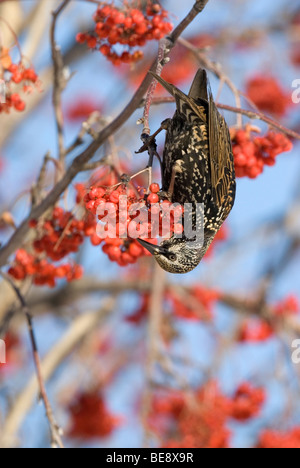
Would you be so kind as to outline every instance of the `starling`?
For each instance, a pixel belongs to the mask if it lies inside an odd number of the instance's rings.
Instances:
[[[188,95],[182,92],[173,85],[168,83],[156,74],[155,77],[175,99],[176,105],[176,112],[172,119],[168,119],[162,124],[166,131],[166,137],[163,158],[162,169],[163,191],[172,203],[184,204],[189,203],[192,207],[192,212],[189,220],[194,230],[201,229],[204,235],[201,245],[191,248],[191,244],[186,235],[186,219],[184,226],[184,232],[182,237],[174,236],[162,242],[161,246],[154,246],[140,239],[141,244],[148,249],[162,268],[171,273],[187,273],[196,268],[204,256],[218,231],[229,214],[234,204],[236,188],[235,175],[231,141],[229,130],[227,124],[215,105],[211,91],[206,71],[199,68]],[[201,216],[196,217],[196,209],[199,205],[203,207]]]

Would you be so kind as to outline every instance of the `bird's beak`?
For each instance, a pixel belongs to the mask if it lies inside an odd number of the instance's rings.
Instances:
[[[141,246],[147,249],[151,254],[152,255],[158,255],[163,253],[163,249],[160,247],[156,245],[154,245],[142,239],[137,239]]]

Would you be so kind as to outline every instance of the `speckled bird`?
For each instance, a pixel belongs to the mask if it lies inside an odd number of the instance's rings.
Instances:
[[[204,256],[218,231],[229,214],[234,204],[236,188],[235,175],[231,141],[228,126],[214,103],[206,71],[199,68],[188,95],[185,94],[173,85],[168,83],[156,74],[155,77],[170,94],[175,98],[176,106],[176,112],[172,119],[168,119],[161,124],[166,130],[166,136],[162,167],[163,193],[172,203],[191,204],[192,212],[189,220],[192,224],[193,229],[203,230],[204,238],[200,245],[192,246],[186,235],[186,219],[184,227],[185,231],[181,238],[174,236],[170,239],[163,241],[160,246],[154,246],[144,241],[140,241],[142,245],[148,249],[162,268],[171,273],[187,273],[196,268]],[[196,206],[203,206],[202,216],[196,216]]]

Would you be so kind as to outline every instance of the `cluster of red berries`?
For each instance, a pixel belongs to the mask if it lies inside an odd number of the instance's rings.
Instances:
[[[20,112],[24,111],[26,107],[26,105],[24,101],[23,101],[18,93],[12,93],[14,94],[9,94],[5,97],[5,101],[4,103],[0,103],[0,113],[9,113],[11,109],[14,109]]]
[[[289,449],[287,448],[293,449],[300,448],[300,427],[296,427],[291,430],[286,432],[283,432],[271,430],[265,430],[260,436],[259,442],[257,448],[266,449]]]
[[[136,263],[139,258],[145,255],[150,255],[148,251],[141,246],[136,239],[142,238],[153,244],[157,243],[156,237],[165,235],[165,225],[170,236],[174,233],[180,235],[183,231],[182,219],[183,209],[180,205],[173,210],[169,210],[172,204],[165,200],[161,202],[158,193],[160,189],[159,184],[153,183],[150,187],[150,193],[146,198],[139,194],[143,191],[143,189],[135,190],[122,184],[115,189],[100,187],[91,187],[89,191],[84,197],[85,206],[87,211],[98,218],[100,222],[106,221],[104,232],[97,231],[93,233],[91,240],[94,246],[104,243],[102,250],[108,256],[111,261],[116,262],[121,266],[125,266]],[[123,206],[122,196],[126,196],[126,204]]]
[[[247,82],[246,89],[246,93],[248,96],[261,111],[270,113],[278,117],[282,117],[286,113],[292,102],[291,100],[290,93],[286,92],[275,78],[268,76],[259,75],[252,78]]]
[[[184,299],[173,290],[168,293],[168,298],[171,305],[172,311],[175,316],[182,319],[198,321],[200,320],[205,321],[210,321],[213,316],[213,308],[215,304],[220,298],[220,292],[200,286],[195,286],[190,290],[189,294],[184,296]]]
[[[275,331],[271,324],[267,322],[257,318],[252,318],[244,321],[240,327],[238,334],[238,341],[243,342],[262,342],[274,337]],[[300,309],[299,299],[295,295],[290,295],[281,301],[271,307],[272,312],[276,318],[284,317],[288,315],[293,315],[299,313]]]
[[[5,102],[0,103],[0,113],[9,113],[12,108],[20,112],[25,111],[26,104],[18,92],[13,92],[13,88],[21,84],[23,92],[32,92],[32,85],[38,85],[38,77],[32,67],[26,68],[22,62],[16,64],[12,62],[8,49],[2,48],[0,51],[0,65],[2,65],[3,72],[3,76],[0,75],[0,77],[5,83]]]
[[[107,407],[103,397],[98,391],[91,391],[79,394],[69,408],[70,416],[71,418],[68,436],[74,438],[86,439],[106,437],[110,436],[115,429],[120,425],[120,418],[113,415],[111,413]]]
[[[242,324],[238,332],[237,340],[240,342],[249,342],[256,343],[265,341],[269,339],[274,336],[274,330],[268,322],[257,319],[246,319]]]
[[[135,47],[143,47],[149,40],[159,40],[172,31],[172,24],[167,21],[168,13],[158,4],[153,4],[150,1],[145,12],[138,9],[126,2],[122,8],[115,7],[113,3],[100,5],[95,13],[93,18],[96,23],[94,33],[79,33],[76,38],[79,43],[87,43],[88,47],[92,49],[99,49],[101,53],[115,65],[119,65],[123,63],[133,63],[138,61],[143,57],[143,53],[140,49],[134,50]],[[114,47],[117,44],[126,49],[119,53]]]
[[[293,315],[299,313],[300,309],[299,298],[293,295],[290,295],[278,303],[274,306],[273,305],[273,310],[274,314],[278,317],[283,317],[289,315]]]
[[[253,417],[258,416],[261,410],[262,405],[266,399],[266,395],[264,389],[260,388],[256,388],[252,387],[249,383],[242,383],[237,389],[232,400],[232,407],[231,416],[235,419],[239,421],[246,421]]]
[[[276,156],[284,152],[292,151],[293,143],[283,134],[270,131],[263,137],[254,136],[252,132],[258,130],[248,125],[245,129],[231,129],[231,135],[233,146],[233,152],[237,178],[238,177],[248,177],[253,179],[259,176],[263,171],[265,165],[272,166],[276,163]]]
[[[22,281],[29,277],[33,278],[33,283],[38,286],[44,286],[55,287],[57,279],[66,278],[69,282],[81,278],[83,272],[81,266],[74,264],[75,265],[68,264],[57,266],[54,265],[45,259],[40,259],[35,255],[29,254],[25,249],[21,249],[16,252],[16,256],[13,265],[8,272],[15,280]]]
[[[215,382],[208,382],[204,387],[188,395],[181,392],[168,392],[167,396],[158,395],[154,398],[149,423],[151,428],[163,441],[162,447],[173,448],[228,448],[230,444],[230,432],[227,427],[231,418],[240,421],[246,421],[258,415],[265,400],[265,392],[260,388],[254,388],[247,383],[240,384],[232,398],[225,396],[219,389]]]
[[[140,299],[140,304],[136,310],[131,314],[126,317],[126,321],[132,323],[136,325],[138,325],[148,316],[150,303],[150,295],[147,293],[143,294],[141,294]]]
[[[175,289],[166,290],[164,300],[169,306],[170,311],[173,316],[182,319],[197,321],[201,320],[204,321],[208,321],[212,319],[213,315],[213,307],[220,298],[220,292],[200,286],[194,286],[183,298],[181,294],[177,294]],[[148,315],[150,298],[149,294],[146,293],[141,296],[141,302],[138,308],[130,315],[126,317],[126,321],[136,324],[140,324]]]
[[[74,253],[78,251],[81,244],[83,243],[85,234],[85,222],[82,220],[78,220],[73,216],[71,212],[67,212],[59,207],[54,207],[51,218],[46,220],[41,227],[42,236],[35,240],[33,245],[36,252],[40,254],[45,253],[52,261],[59,261],[71,253]],[[32,228],[39,228],[39,227],[36,221],[32,221],[30,224]]]
[[[227,421],[230,411],[228,400],[219,390],[217,386],[214,382],[208,382],[203,388],[194,392],[190,397],[181,392],[170,392],[166,395],[157,395],[154,399],[149,422],[150,427],[154,433],[158,435],[162,448],[228,448],[230,440],[230,432],[227,428]]]
[[[36,238],[33,242],[32,249],[34,253],[30,253],[23,249],[17,251],[13,265],[9,270],[9,274],[18,281],[22,281],[28,277],[32,277],[35,285],[44,286],[55,287],[57,280],[64,278],[69,282],[80,279],[83,273],[82,267],[74,263],[70,263],[54,265],[53,262],[58,262],[69,255],[78,251],[86,236],[90,235],[91,229],[95,232],[95,221],[88,217],[84,220],[78,220],[69,212],[64,211],[61,207],[55,207],[52,212],[51,217],[43,221],[41,225],[35,220],[30,221],[30,227],[36,231]]]
[[[96,101],[91,97],[81,97],[75,102],[68,107],[66,118],[71,122],[83,121],[87,120],[90,115],[94,112],[97,111],[102,114],[102,105],[94,102]]]

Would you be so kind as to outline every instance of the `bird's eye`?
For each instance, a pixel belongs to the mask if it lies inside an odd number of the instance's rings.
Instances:
[[[175,262],[177,258],[176,254],[170,254],[169,257],[170,260],[174,262],[174,260]]]

